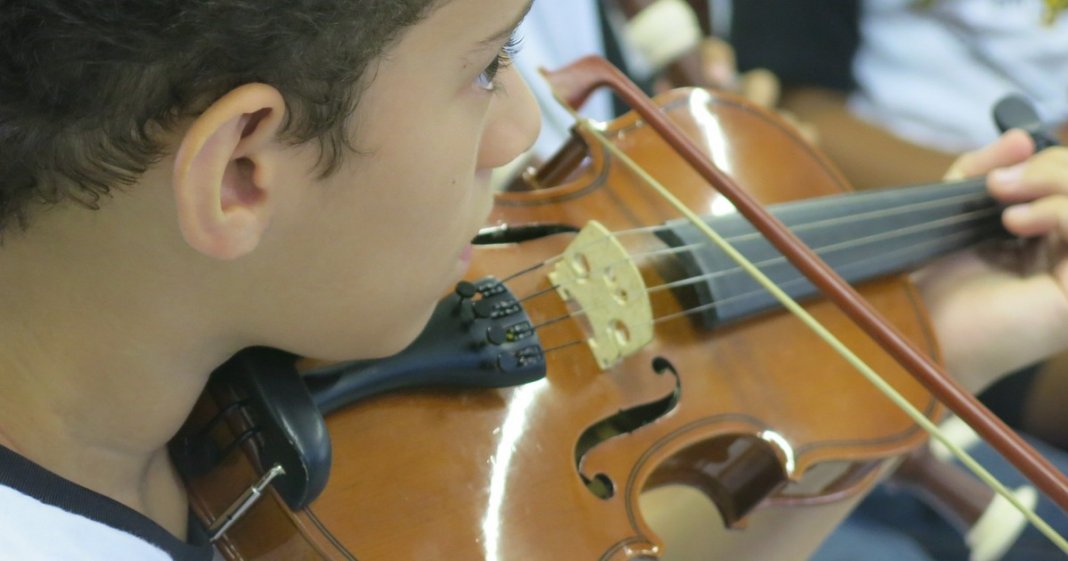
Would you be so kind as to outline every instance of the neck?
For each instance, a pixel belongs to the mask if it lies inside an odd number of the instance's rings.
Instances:
[[[46,234],[33,239],[7,239],[0,256],[0,443],[58,475],[117,501],[145,515],[179,537],[184,537],[187,514],[184,491],[166,452],[167,443],[179,429],[200,394],[211,371],[238,349],[224,341],[223,331],[203,320],[197,312],[208,305],[188,292],[180,295],[177,290],[160,298],[158,292],[172,271],[139,276],[136,264],[114,260],[105,247],[89,252],[83,244],[57,243]]]
[[[0,426],[6,446],[60,476],[115,500],[149,517],[177,536],[185,536],[186,506],[183,490],[166,451],[168,441],[177,432],[198,397],[213,366],[225,359],[226,353],[206,348],[188,348],[188,356],[201,356],[200,366],[167,353],[168,349],[139,344],[137,353],[107,345],[116,341],[133,342],[135,335],[128,333],[111,338],[79,337],[79,344],[57,348],[39,347],[30,351],[22,335],[4,336],[0,358]],[[0,321],[0,333],[14,333],[7,321]],[[189,340],[190,335],[175,335],[172,340]]]

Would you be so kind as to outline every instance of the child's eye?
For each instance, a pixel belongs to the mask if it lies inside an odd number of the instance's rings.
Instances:
[[[498,86],[497,77],[499,73],[510,65],[514,56],[518,52],[520,41],[514,34],[501,49],[493,60],[479,75],[476,79],[476,86],[484,90],[492,92],[497,90]]]
[[[495,91],[498,85],[496,79],[497,75],[502,68],[505,68],[510,61],[506,57],[502,52],[497,55],[494,59],[478,76],[475,83],[478,87],[487,91]]]

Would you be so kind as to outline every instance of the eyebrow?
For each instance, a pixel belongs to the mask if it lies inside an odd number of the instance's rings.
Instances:
[[[478,42],[479,48],[494,45],[510,37],[522,22],[533,6],[534,0],[529,0],[525,7],[518,16],[506,27],[492,36]]]

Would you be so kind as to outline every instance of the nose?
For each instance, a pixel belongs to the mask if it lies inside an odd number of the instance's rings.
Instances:
[[[520,73],[509,67],[503,75],[499,77],[503,91],[499,92],[493,101],[487,117],[487,122],[479,150],[478,165],[480,169],[496,168],[505,165],[529,149],[537,138],[541,124],[540,111],[533,95]]]

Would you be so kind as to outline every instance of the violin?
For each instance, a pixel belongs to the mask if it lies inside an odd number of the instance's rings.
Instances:
[[[678,87],[691,86],[719,89],[729,85],[710,81],[700,43],[712,34],[711,7],[701,0],[615,0],[610,3],[628,20],[616,30],[627,36],[628,41],[650,66],[660,69],[663,78]],[[912,454],[906,461],[904,468],[895,472],[894,481],[900,487],[913,492],[959,530],[973,551],[1004,551],[1025,527],[1026,519],[1005,513],[993,514],[1004,508],[994,492],[965,469],[943,461],[941,466],[932,454]],[[1033,113],[1013,115],[1011,119],[997,113],[1013,110],[1002,103],[995,116],[1001,129],[1022,128],[1029,130],[1039,145],[1052,139]],[[989,524],[977,525],[984,515],[998,518],[997,528],[991,528]],[[1067,126],[1058,131],[1060,139],[1066,138]],[[1021,493],[1031,492],[1030,488],[1017,490]]]
[[[939,420],[944,409],[927,388],[770,248],[766,237],[738,217],[737,206],[663,141],[647,113],[627,115],[601,127],[576,129],[574,138],[544,168],[527,176],[532,188],[498,195],[490,225],[480,237],[469,277],[442,304],[426,332],[397,359],[341,365],[298,376],[293,356],[260,349],[225,366],[177,440],[194,512],[215,531],[216,543],[227,559],[659,559],[665,546],[642,514],[642,495],[677,485],[697,491],[714,503],[723,519],[709,558],[805,559],[868,491],[928,436],[793,316],[783,313],[684,225],[674,207],[647,190],[646,174],[669,186],[675,197],[744,245],[810,313],[882,375],[925,419]],[[857,285],[868,302],[933,357],[939,354],[918,295],[902,273],[929,257],[1000,234],[997,205],[983,195],[982,181],[854,194],[832,165],[777,116],[736,97],[690,88],[658,97],[659,111],[687,133],[716,165],[810,240]],[[834,228],[844,223],[873,228],[889,214],[888,233]],[[642,174],[621,164],[620,153],[642,166]]]
[[[692,86],[721,89],[730,85],[711,81],[701,43],[711,34],[710,8],[705,2],[693,0],[615,0],[606,4],[621,16],[612,31],[622,35],[648,66],[658,71],[661,78],[678,87]],[[1002,507],[995,493],[966,470],[945,462],[940,466],[931,454],[914,454],[909,456],[904,469],[895,472],[895,481],[898,487],[911,491],[947,519],[975,551],[1003,551],[1026,526],[1025,518],[999,514],[996,532],[985,523],[981,528],[976,525],[985,513],[989,519]],[[896,474],[909,474],[907,479],[897,478]],[[529,187],[529,182],[518,187]]]

